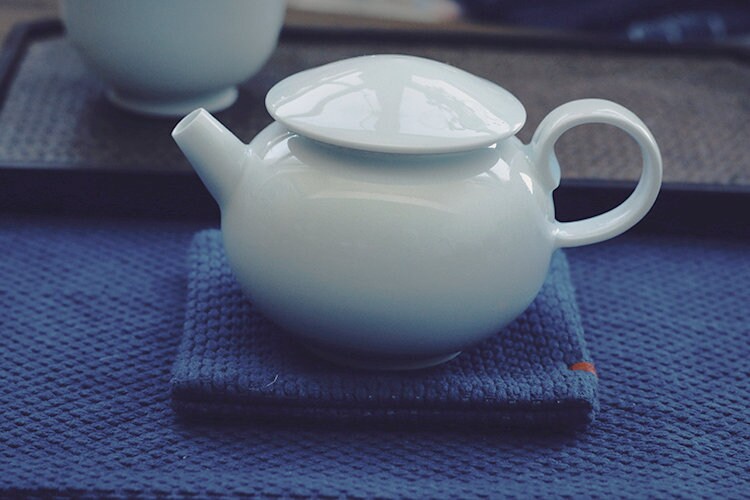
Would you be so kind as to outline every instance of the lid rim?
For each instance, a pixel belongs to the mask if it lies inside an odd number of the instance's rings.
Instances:
[[[373,153],[392,154],[415,155],[449,154],[469,152],[478,149],[491,146],[511,137],[515,137],[515,133],[506,135],[498,138],[488,138],[484,141],[472,143],[466,143],[454,146],[428,147],[421,147],[405,145],[380,145],[376,144],[368,145],[362,145],[362,143],[353,142],[349,142],[342,140],[331,139],[326,136],[312,134],[290,127],[282,122],[279,122],[290,131],[306,139],[332,146],[357,151]]]

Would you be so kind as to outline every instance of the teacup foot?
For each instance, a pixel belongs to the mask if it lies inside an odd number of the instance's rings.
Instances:
[[[396,358],[388,357],[368,356],[333,351],[306,344],[307,349],[315,355],[335,364],[353,368],[383,371],[414,370],[432,367],[449,361],[460,355],[462,351],[458,351],[450,354],[423,358]]]
[[[216,92],[175,100],[168,101],[153,99],[145,99],[122,94],[115,89],[107,89],[106,95],[110,102],[119,107],[135,113],[153,116],[170,117],[181,117],[198,108],[203,108],[210,112],[220,111],[229,107],[235,102],[238,96],[238,91],[236,87],[229,87]]]

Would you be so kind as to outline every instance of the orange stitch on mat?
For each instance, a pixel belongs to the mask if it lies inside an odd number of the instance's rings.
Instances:
[[[577,362],[569,367],[570,370],[579,371],[585,371],[591,373],[596,376],[597,374],[594,364],[589,362]]]

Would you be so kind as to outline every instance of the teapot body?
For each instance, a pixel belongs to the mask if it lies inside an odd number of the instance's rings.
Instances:
[[[437,61],[402,55],[375,55],[347,59],[297,73],[277,83],[266,96],[266,108],[276,120],[246,146],[206,111],[198,108],[180,121],[171,134],[222,209],[222,231],[228,260],[238,280],[258,309],[274,322],[301,339],[312,350],[338,363],[377,369],[416,368],[438,364],[499,331],[529,305],[543,284],[554,249],[592,244],[615,237],[635,225],[652,208],[662,181],[662,162],[658,146],[644,122],[624,106],[602,99],[582,99],[562,104],[550,112],[537,127],[529,144],[522,144],[515,136],[527,118],[522,104],[511,93],[493,83]],[[554,149],[557,141],[570,128],[595,123],[615,126],[635,140],[641,149],[642,174],[632,194],[617,207],[583,220],[557,222],[551,194],[561,179]]]
[[[543,284],[554,249],[552,187],[541,182],[525,146],[513,136],[491,146],[460,153],[419,155],[364,152],[320,143],[291,132],[277,121],[260,133],[246,150],[240,175],[221,205],[223,237],[229,263],[243,289],[263,314],[313,349],[337,361],[380,368],[413,368],[437,363],[499,331],[529,305]]]

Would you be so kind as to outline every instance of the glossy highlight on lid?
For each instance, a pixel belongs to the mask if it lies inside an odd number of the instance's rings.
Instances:
[[[436,153],[464,151],[492,144],[503,138],[514,135],[524,124],[526,116],[523,106],[514,96],[494,83],[445,64],[419,57],[398,55],[375,55],[347,59],[302,72],[282,80],[271,89],[266,98],[266,105],[270,114],[291,130],[317,140],[336,145],[369,151],[399,153]]]

